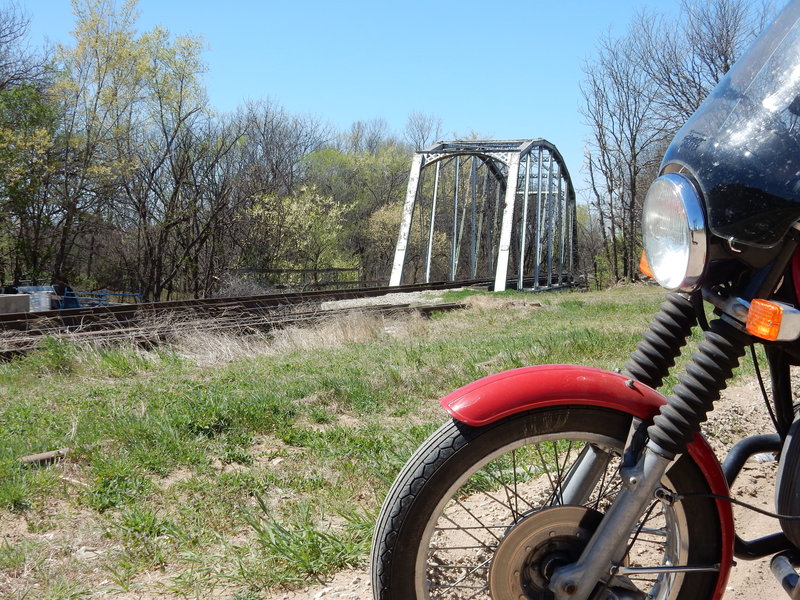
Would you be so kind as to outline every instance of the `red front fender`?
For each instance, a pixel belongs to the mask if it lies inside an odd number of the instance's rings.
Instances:
[[[516,369],[493,375],[471,383],[442,398],[441,404],[455,419],[471,426],[482,426],[516,413],[557,405],[596,406],[621,411],[646,420],[653,419],[666,399],[653,389],[619,374],[594,368],[569,365],[544,365]],[[688,447],[688,452],[701,470],[714,494],[729,496],[729,490],[718,460],[705,439],[698,433]],[[729,503],[718,500],[717,505],[721,524],[722,542],[721,572],[714,598],[722,598],[733,558],[734,533],[732,511]]]
[[[623,375],[594,368],[569,365],[544,365],[516,369],[496,374],[471,383],[441,399],[442,405],[454,418],[471,426],[481,426],[510,415],[532,409],[566,403],[596,406],[618,409],[644,419],[653,417],[665,400],[658,392],[638,382],[634,383]]]

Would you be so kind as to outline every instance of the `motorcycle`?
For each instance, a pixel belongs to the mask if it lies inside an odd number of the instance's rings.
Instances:
[[[452,418],[419,448],[393,483],[379,515],[371,554],[373,595],[380,600],[440,599],[673,600],[722,598],[734,559],[771,558],[772,570],[791,598],[800,598],[796,566],[800,558],[800,406],[793,404],[790,368],[800,361],[800,0],[790,3],[711,93],[670,144],[643,206],[644,266],[669,293],[622,373],[569,365],[532,366],[489,376],[445,396],[440,402]],[[776,432],[740,440],[721,464],[699,431],[746,349],[762,343],[771,374],[772,400],[767,402]],[[742,540],[736,533],[729,488],[750,456],[765,452],[779,455],[775,500],[776,532],[754,540]],[[657,392],[697,325],[704,336],[668,398]],[[706,306],[715,314],[710,323],[706,318]]]

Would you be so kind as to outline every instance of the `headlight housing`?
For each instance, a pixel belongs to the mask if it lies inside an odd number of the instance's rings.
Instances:
[[[657,178],[649,188],[644,203],[642,220],[644,248],[648,263],[656,279],[661,286],[671,290],[692,291],[698,287],[706,263],[707,243],[705,218],[700,197],[692,181],[684,175],[677,173],[670,173]]]

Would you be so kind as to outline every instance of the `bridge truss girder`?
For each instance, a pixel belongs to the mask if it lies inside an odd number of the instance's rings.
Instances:
[[[575,194],[566,165],[556,147],[542,139],[500,141],[481,140],[440,142],[415,154],[412,163],[389,285],[396,286],[405,280],[430,282],[432,272],[448,273],[443,280],[452,281],[494,277],[494,291],[505,290],[509,279],[516,280],[516,288],[549,289],[572,284],[575,264]],[[428,176],[431,167],[435,167],[433,177]],[[443,203],[439,196],[449,196]],[[409,248],[414,251],[409,261]],[[461,252],[466,245],[468,253]]]

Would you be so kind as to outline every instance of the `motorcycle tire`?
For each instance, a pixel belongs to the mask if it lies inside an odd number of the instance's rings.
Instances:
[[[456,421],[447,422],[418,449],[402,470],[387,495],[376,526],[371,557],[373,595],[376,600],[408,600],[553,598],[547,587],[548,578],[558,566],[574,562],[619,488],[619,459],[630,428],[631,416],[619,411],[590,407],[560,406],[525,412],[476,429]],[[673,502],[657,500],[632,534],[623,567],[658,567],[669,564],[711,566],[720,563],[721,547],[720,519],[713,499],[696,496]],[[607,584],[660,600],[711,599],[719,577],[716,572],[640,574],[630,570]],[[686,453],[666,472],[663,487],[682,494],[710,492],[698,465]],[[571,488],[565,485],[577,456],[588,452],[603,457],[581,496],[581,503],[569,505],[559,501]],[[609,596],[598,588],[595,599]]]

